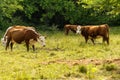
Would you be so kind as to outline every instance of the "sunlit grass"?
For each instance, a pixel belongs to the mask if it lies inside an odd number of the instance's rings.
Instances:
[[[91,63],[89,64],[81,64],[72,62],[72,61],[84,59],[91,59],[96,60],[96,59],[100,61],[100,60],[115,59],[120,59],[120,28],[118,27],[112,27],[110,31],[110,45],[104,44],[103,45],[102,40],[101,38],[96,40],[96,45],[93,45],[91,41],[88,41],[88,44],[86,44],[84,38],[80,35],[78,35],[71,33],[67,36],[65,35],[63,31],[55,31],[51,33],[46,31],[47,32],[42,32],[42,34],[47,36],[46,41],[46,47],[40,47],[42,46],[36,43],[36,50],[34,53],[31,47],[29,52],[26,51],[26,48],[24,44],[18,45],[20,44],[15,44],[12,53],[9,48],[6,52],[5,49],[6,48],[2,46],[0,42],[0,79],[3,80],[9,80],[13,79],[17,80],[32,79],[72,79],[70,80],[77,79],[83,79],[88,80],[90,79],[88,78],[97,80],[110,79],[119,79],[119,65],[117,68],[116,72],[114,70],[114,74],[111,78],[112,71],[110,75],[106,73],[110,73],[106,71],[102,69],[104,64],[101,64],[97,66]],[[83,71],[80,71],[85,69],[86,70],[85,73],[81,72]],[[83,68],[80,67],[83,66]],[[106,72],[104,73],[103,73],[104,71]],[[91,73],[90,75],[88,74]]]

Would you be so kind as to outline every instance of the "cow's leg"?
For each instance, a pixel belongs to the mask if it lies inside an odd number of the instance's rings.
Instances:
[[[85,36],[85,41],[87,44],[88,38],[88,36]]]
[[[66,29],[65,32],[66,35],[68,35],[69,31],[69,29]]]
[[[103,42],[104,44],[106,40],[107,44],[109,44],[109,39],[110,38],[103,36]]]
[[[13,50],[13,43],[12,42],[10,43],[11,51]]]
[[[6,44],[6,47],[5,49],[6,51],[9,45],[8,41]]]
[[[5,50],[7,50],[8,46],[9,48],[9,43],[7,41]]]
[[[107,43],[109,46],[109,36],[107,39]]]
[[[6,47],[5,49],[6,51],[9,46],[10,40],[10,39],[7,39]]]
[[[70,30],[74,33],[76,33],[76,31],[74,30]]]
[[[104,37],[103,41],[104,39],[104,43],[106,41],[109,46],[109,37]]]
[[[105,40],[109,46],[109,37],[103,37],[103,43],[105,43]]]
[[[95,39],[91,38],[92,43],[95,45],[94,40]]]
[[[103,37],[103,44],[105,41],[105,37]]]
[[[35,51],[35,47],[36,46],[32,45],[33,51]]]
[[[28,52],[29,50],[29,41],[25,41],[27,49]]]

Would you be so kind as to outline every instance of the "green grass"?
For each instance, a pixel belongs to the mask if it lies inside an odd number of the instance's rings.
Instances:
[[[46,43],[46,47],[42,48],[40,45],[36,44],[36,50],[37,51],[33,52],[31,47],[29,52],[26,51],[26,48],[24,44],[19,45],[15,44],[12,53],[9,48],[9,51],[5,51],[5,46],[4,48],[0,42],[0,80],[31,80],[50,79],[59,79],[72,80],[76,79],[91,80],[119,80],[120,78],[120,63],[119,65],[120,59],[120,32],[120,27],[112,27],[110,31],[110,45],[104,44],[102,44],[102,40],[101,38],[96,40],[96,45],[93,45],[89,40],[87,45],[84,40],[84,39],[81,35],[77,35],[70,32],[69,36],[64,35],[64,31],[54,31],[50,32],[48,31],[42,32],[40,31],[42,34],[47,36]],[[0,32],[2,34],[5,32]],[[111,67],[111,64],[115,64],[113,65]]]

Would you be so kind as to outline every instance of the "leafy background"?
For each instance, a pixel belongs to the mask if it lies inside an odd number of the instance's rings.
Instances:
[[[25,25],[32,26],[40,28],[41,25],[49,25],[46,27],[51,27],[51,25],[58,25],[56,26],[60,29],[63,29],[63,26],[66,24],[77,24],[81,25],[94,24],[101,24],[106,23],[110,25],[120,25],[120,1],[118,0],[8,0],[0,0],[0,29],[3,30],[12,25]]]

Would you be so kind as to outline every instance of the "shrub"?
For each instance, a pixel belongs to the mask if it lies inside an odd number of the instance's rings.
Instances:
[[[80,66],[79,68],[79,72],[83,73],[87,73],[87,67],[85,66]]]
[[[105,70],[108,71],[112,71],[117,69],[118,68],[114,65],[116,64],[106,64],[105,66]]]

